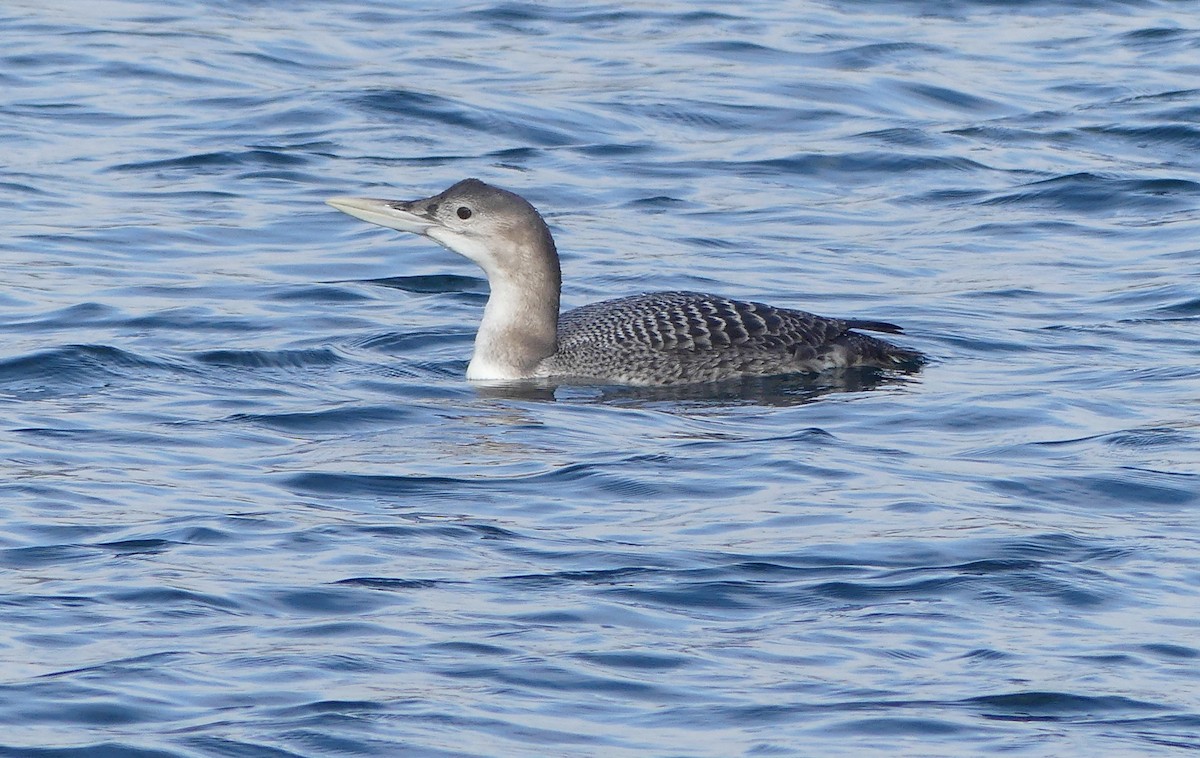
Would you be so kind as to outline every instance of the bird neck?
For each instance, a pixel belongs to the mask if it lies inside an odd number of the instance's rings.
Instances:
[[[556,255],[553,266],[546,270],[516,274],[489,272],[490,293],[476,337],[474,351],[467,373],[468,379],[485,381],[522,379],[534,376],[539,363],[557,352],[557,332],[561,281]]]

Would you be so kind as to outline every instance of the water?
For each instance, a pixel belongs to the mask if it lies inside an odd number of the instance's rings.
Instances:
[[[618,4],[552,8],[521,4],[219,3],[169,2],[8,2],[0,11],[0,224],[5,287],[0,296],[0,541],[0,756],[292,756],[1169,755],[1200,751],[1200,301],[1195,284],[1200,255],[1200,18],[1191,2]],[[796,380],[675,393],[567,386],[546,397],[480,392],[462,379],[487,285],[479,271],[440,248],[350,219],[321,204],[328,195],[425,196],[470,175],[522,192],[546,213],[563,251],[568,306],[651,289],[696,289],[905,325],[901,341],[935,358],[917,378],[846,388]]]

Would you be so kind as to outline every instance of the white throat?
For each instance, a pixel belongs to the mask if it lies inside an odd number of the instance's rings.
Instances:
[[[476,236],[435,228],[426,232],[431,239],[478,264],[484,271],[489,282],[490,293],[476,337],[473,354],[467,370],[467,379],[475,381],[510,381],[533,377],[540,363],[557,351],[557,327],[560,280],[556,265],[548,271],[543,264],[548,258],[523,248],[523,240],[508,239],[498,236],[485,241]]]
[[[508,381],[529,378],[536,375],[538,364],[558,350],[556,335],[559,299],[557,289],[551,295],[541,287],[531,287],[508,276],[489,276],[491,292],[477,332],[472,358],[467,370],[467,379],[475,381]]]

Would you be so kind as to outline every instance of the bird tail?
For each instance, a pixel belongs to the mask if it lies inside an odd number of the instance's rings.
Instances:
[[[904,370],[915,370],[928,362],[928,358],[919,351],[895,345],[885,340],[868,335],[849,331],[840,338],[845,344],[852,346],[854,353],[859,356],[861,364],[879,367],[893,367]]]
[[[888,322],[850,319],[846,321],[848,328],[893,334],[899,334],[903,333],[903,329],[899,326]]]

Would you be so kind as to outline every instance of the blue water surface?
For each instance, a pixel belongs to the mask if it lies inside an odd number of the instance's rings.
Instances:
[[[1150,756],[1200,753],[1200,17],[1195,3],[1146,0],[555,4],[120,0],[9,2],[0,9],[0,257],[5,275],[0,313],[0,755],[35,758],[267,756]],[[933,357],[921,374],[847,386],[796,378],[672,392],[581,386],[527,394],[486,391],[462,378],[488,286],[479,269],[426,241],[366,225],[322,205],[329,195],[424,197],[470,175],[523,193],[546,214],[562,250],[567,306],[653,289],[693,289],[904,325],[900,341]]]

